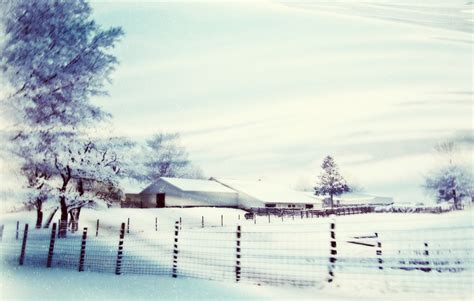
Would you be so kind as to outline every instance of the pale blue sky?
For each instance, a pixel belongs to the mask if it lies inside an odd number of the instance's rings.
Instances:
[[[93,2],[94,16],[102,26],[122,26],[126,35],[114,51],[121,63],[114,74],[109,97],[95,100],[115,116],[113,123],[117,132],[140,139],[158,131],[180,131],[193,160],[202,167],[208,176],[250,179],[262,178],[292,185],[299,181],[315,182],[323,156],[332,153],[347,177],[365,187],[367,192],[391,195],[401,201],[424,199],[420,186],[423,173],[433,165],[431,150],[437,141],[450,137],[472,135],[472,34],[465,31],[473,8],[460,1],[426,1],[427,8],[420,13],[416,8],[390,9],[356,5],[356,1],[346,0],[329,4],[322,1],[306,2],[312,5],[300,5],[271,2],[200,2]],[[401,3],[397,1],[384,0],[382,4]],[[383,20],[391,18],[404,20],[399,22]],[[415,20],[428,26],[412,25]],[[440,8],[447,13],[440,16]]]

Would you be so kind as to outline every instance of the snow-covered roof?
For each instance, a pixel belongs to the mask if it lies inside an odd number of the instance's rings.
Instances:
[[[307,193],[293,190],[282,185],[261,181],[251,181],[228,179],[224,179],[210,178],[213,180],[229,187],[241,193],[242,193],[266,203],[321,203],[321,200],[308,194]]]
[[[209,180],[205,180],[191,179],[181,178],[161,177],[160,179],[183,191],[202,192],[228,193],[236,193],[235,191],[221,184],[214,181]]]
[[[366,194],[358,193],[346,193],[339,196],[335,196],[334,199],[337,200],[341,201],[343,203],[349,203],[354,204],[358,203],[363,204],[373,203],[382,204],[392,204],[393,202],[393,198],[389,197],[378,196]]]
[[[120,182],[120,187],[122,187],[125,193],[134,194],[138,194],[145,188],[143,184],[131,179],[122,179],[118,182]]]

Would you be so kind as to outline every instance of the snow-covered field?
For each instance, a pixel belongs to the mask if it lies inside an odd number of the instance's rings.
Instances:
[[[39,278],[56,279],[68,275],[69,281],[96,283],[123,282],[125,286],[118,285],[109,295],[122,294],[127,300],[137,288],[153,281],[160,284],[143,292],[142,298],[160,295],[159,291],[170,286],[177,288],[161,296],[165,299],[177,297],[184,299],[194,298],[243,299],[275,298],[290,299],[296,295],[306,299],[316,295],[329,299],[354,297],[359,298],[434,298],[469,299],[472,295],[472,257],[473,243],[471,210],[441,214],[373,214],[342,216],[334,218],[296,218],[260,217],[256,221],[244,220],[242,210],[210,208],[167,209],[113,209],[100,211],[86,210],[82,213],[80,227],[88,227],[89,232],[83,273],[76,272],[79,259],[82,231],[56,241],[52,270],[44,268],[48,251],[50,230],[30,230],[26,249],[25,266],[17,267],[21,241],[15,239],[17,220],[34,224],[34,212],[2,215],[1,222],[5,227],[2,245],[3,269],[2,278],[16,279],[4,282],[3,294],[7,297],[15,296],[15,289],[25,295],[41,288],[41,284],[34,284]],[[130,232],[125,235],[122,276],[114,276],[120,223],[126,221],[130,217]],[[327,283],[330,252],[330,234],[329,227],[331,222],[335,223],[337,251],[333,283]],[[182,217],[179,231],[177,271],[177,279],[171,279],[174,241],[174,222]],[[240,283],[235,283],[237,224],[241,225]],[[88,288],[80,297],[95,296]],[[100,222],[99,236],[95,237],[97,218]],[[206,225],[202,229],[202,216]],[[191,288],[181,294],[184,287]],[[54,293],[54,286],[48,292]],[[154,227],[158,220],[158,230]]]

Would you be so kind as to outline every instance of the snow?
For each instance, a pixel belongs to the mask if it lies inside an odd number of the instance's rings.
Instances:
[[[67,267],[76,270],[81,233],[72,234],[66,239],[58,240],[55,249],[61,256],[54,257],[52,269],[31,266],[43,262],[35,259],[34,249],[44,255],[48,247],[40,238],[49,235],[49,230],[32,230],[24,267],[16,267],[16,260],[8,260],[2,269],[2,295],[6,298],[36,296],[54,296],[61,299],[116,298],[161,299],[243,299],[248,300],[269,299],[313,299],[315,295],[324,300],[353,299],[377,300],[384,299],[435,299],[468,300],[472,294],[472,211],[452,212],[441,214],[375,214],[341,216],[334,218],[273,218],[269,222],[267,217],[258,217],[256,222],[243,219],[243,210],[218,208],[165,208],[161,209],[135,209],[83,210],[80,227],[89,226],[88,249],[85,262],[86,272],[67,271]],[[113,275],[118,239],[118,225],[130,217],[130,234],[126,234],[124,254],[123,276]],[[329,223],[336,222],[336,234],[338,249],[334,284],[326,283],[329,251]],[[380,271],[372,267],[377,264],[374,248],[348,243],[359,236],[373,236],[376,231],[382,245],[385,270]],[[174,223],[179,217],[183,219],[179,236],[180,249],[177,280],[170,277]],[[31,223],[34,219],[34,212],[3,215],[0,222],[6,225],[3,243],[12,237],[16,220]],[[235,233],[237,223],[242,226],[242,283],[235,284]],[[428,265],[415,262],[423,257],[424,242],[429,244],[430,260]],[[94,234],[96,218],[100,218],[101,227],[97,239]],[[464,269],[459,272],[436,272],[447,268]],[[432,272],[417,271],[416,267],[430,267]],[[376,243],[374,238],[363,238],[359,242]],[[158,231],[155,231],[155,216],[159,220]],[[201,216],[205,217],[205,228],[201,228]],[[220,225],[220,215],[224,216],[224,227]],[[132,273],[150,273],[156,275],[136,275]],[[68,295],[71,290],[78,291],[72,296]],[[45,285],[45,278],[54,285]],[[410,271],[401,270],[404,268],[415,268]],[[10,249],[3,244],[3,251]],[[105,259],[105,254],[109,254],[110,260]],[[10,257],[4,251],[1,256]],[[57,293],[56,287],[62,287]]]
[[[229,193],[235,193],[235,191],[224,186],[214,181],[206,180],[189,179],[181,178],[161,177],[162,180],[174,186],[183,191],[198,192],[206,192]]]
[[[116,275],[86,272],[79,273],[75,271],[54,269],[50,270],[21,267],[22,268],[2,269],[1,275],[0,294],[1,300],[132,300],[267,300],[314,300],[315,296],[320,300],[347,300],[353,297],[351,293],[337,291],[308,289],[269,287],[191,279],[174,279],[170,277],[161,277],[146,275]],[[386,296],[383,300],[408,300],[416,298],[420,300],[443,300],[442,298],[434,296],[426,298],[411,294],[400,294],[395,296]],[[368,293],[363,296],[364,300],[380,300],[380,296]]]
[[[303,192],[300,192],[288,189],[283,185],[274,184],[264,181],[234,180],[236,179],[223,179],[217,178],[216,181],[225,185],[241,193],[243,193],[264,202],[281,203],[310,203],[321,202],[316,198],[310,196]]]
[[[342,202],[340,203],[348,202],[351,204],[357,204],[355,203],[364,204],[369,204],[373,203],[380,204],[384,204],[388,205],[393,203],[393,199],[389,197],[374,196],[372,195],[357,193],[345,193],[341,195],[334,197],[335,200],[339,200]]]

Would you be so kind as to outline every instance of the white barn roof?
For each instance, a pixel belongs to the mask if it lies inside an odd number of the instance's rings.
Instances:
[[[260,181],[249,181],[229,179],[224,179],[210,178],[213,180],[229,187],[241,193],[243,193],[266,203],[321,203],[319,199],[311,196],[304,192],[292,190],[281,185]]]
[[[389,197],[378,196],[365,194],[355,193],[346,193],[339,196],[335,196],[334,198],[335,200],[339,200],[344,204],[345,203],[356,204],[384,204],[388,205],[393,203],[393,198]]]
[[[161,177],[160,179],[177,188],[182,191],[193,192],[204,192],[227,193],[235,193],[235,191],[221,184],[214,181],[209,180],[187,179],[183,178],[179,178]]]

